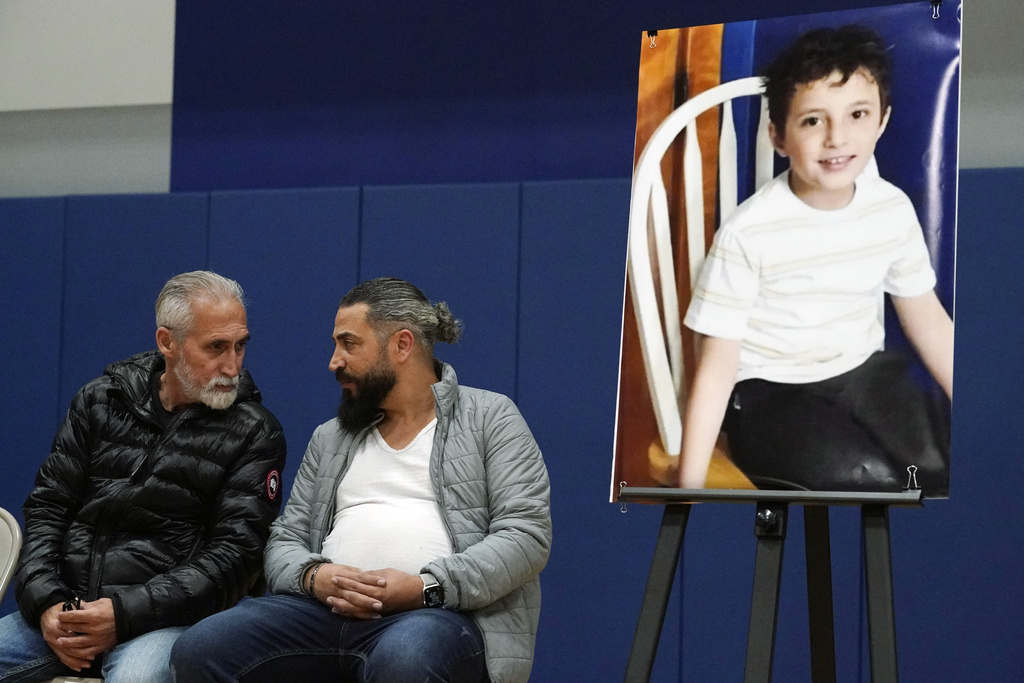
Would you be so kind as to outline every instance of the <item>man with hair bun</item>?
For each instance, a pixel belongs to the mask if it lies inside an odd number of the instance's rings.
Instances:
[[[13,584],[20,612],[0,619],[0,681],[43,681],[84,671],[113,683],[171,683],[169,656],[174,640],[190,625],[237,602],[261,582],[263,552],[271,524],[280,508],[280,472],[285,462],[285,442],[278,420],[260,404],[260,395],[242,364],[249,335],[242,291],[238,283],[206,270],[176,275],[166,283],[156,302],[156,349],[113,364],[76,394],[24,506],[25,540]]]
[[[551,541],[548,477],[541,453],[520,413],[506,396],[458,385],[453,368],[433,358],[434,342],[455,343],[463,328],[443,302],[432,304],[414,285],[396,278],[380,278],[359,284],[342,299],[334,321],[334,353],[328,366],[343,388],[338,416],[314,431],[283,514],[273,525],[265,566],[272,595],[242,603],[191,628],[176,644],[171,658],[178,682],[284,680],[510,682],[528,681],[540,608],[539,573],[547,562]]]

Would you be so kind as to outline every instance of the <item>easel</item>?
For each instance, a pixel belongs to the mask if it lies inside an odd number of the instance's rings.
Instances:
[[[836,676],[828,506],[833,505],[861,505],[871,676],[872,683],[894,683],[898,681],[895,622],[888,512],[890,506],[921,506],[920,489],[897,494],[878,493],[705,490],[623,487],[617,499],[621,502],[657,502],[666,505],[624,680],[628,683],[649,682],[692,502],[757,502],[755,525],[757,544],[744,682],[771,682],[783,554],[789,503],[805,505],[805,534],[812,682],[835,683]]]

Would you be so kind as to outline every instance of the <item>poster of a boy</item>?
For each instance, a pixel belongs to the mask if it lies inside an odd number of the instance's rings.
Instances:
[[[719,430],[727,432],[733,462],[759,488],[865,491],[896,491],[915,482],[930,496],[948,496],[949,452],[947,415],[911,374],[907,363],[897,352],[884,350],[883,291],[889,294],[904,333],[946,396],[952,398],[953,324],[934,292],[936,279],[914,207],[902,191],[879,176],[872,154],[891,117],[890,92],[891,62],[883,39],[870,29],[855,25],[805,32],[764,71],[772,143],[790,167],[738,207],[717,232],[683,322],[701,338],[698,363],[684,417],[679,486],[702,489]]]

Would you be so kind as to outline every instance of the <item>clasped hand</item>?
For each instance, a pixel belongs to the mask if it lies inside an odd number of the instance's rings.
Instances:
[[[369,619],[378,618],[382,615],[405,611],[422,607],[423,582],[418,575],[413,575],[391,568],[366,571],[350,566],[334,564],[323,564],[315,577],[314,595],[323,603],[329,605],[334,613],[350,618]]]
[[[63,612],[61,603],[53,605],[44,612],[40,621],[41,630],[45,640],[61,661],[70,668],[76,671],[89,667],[96,656],[108,650],[117,644],[116,626],[112,602],[108,597],[91,602],[83,602],[80,609]]]

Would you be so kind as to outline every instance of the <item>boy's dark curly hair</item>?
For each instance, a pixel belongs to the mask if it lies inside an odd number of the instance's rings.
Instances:
[[[871,29],[860,25],[847,25],[842,27],[814,29],[803,34],[793,43],[779,54],[763,71],[761,75],[768,100],[769,116],[779,134],[783,134],[790,104],[798,85],[814,82],[825,78],[837,71],[842,75],[841,83],[845,83],[861,67],[869,72],[878,86],[882,113],[890,106],[891,59],[881,36]]]

